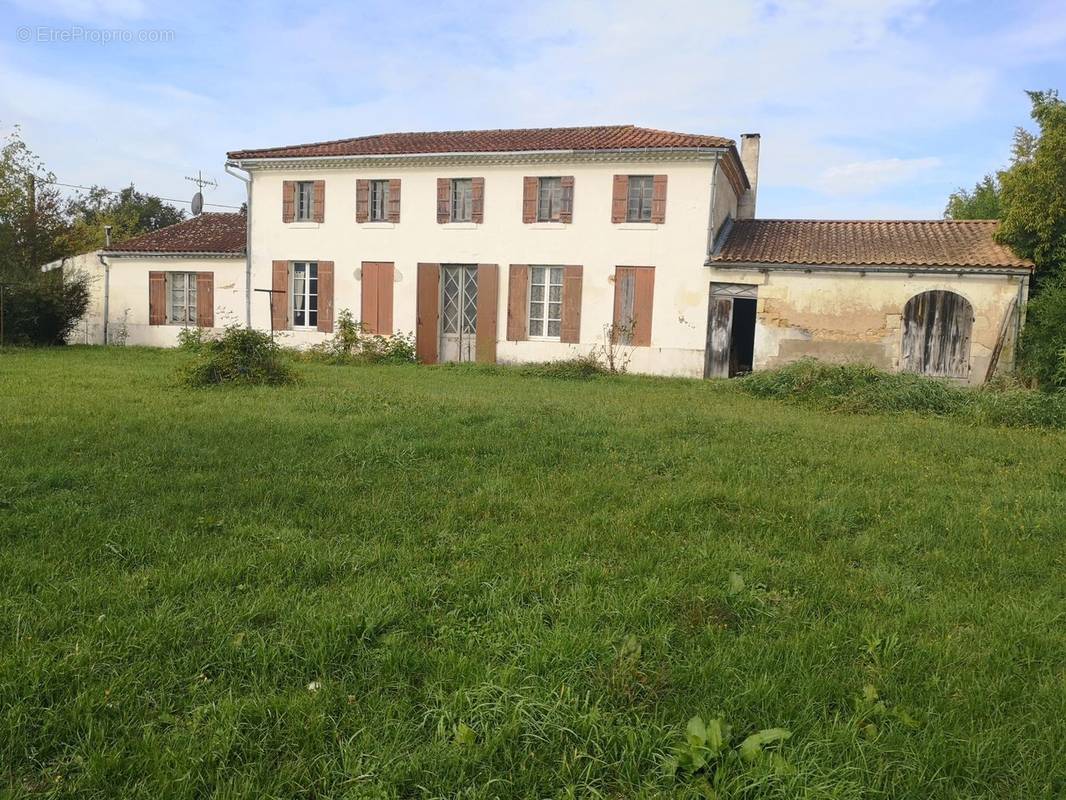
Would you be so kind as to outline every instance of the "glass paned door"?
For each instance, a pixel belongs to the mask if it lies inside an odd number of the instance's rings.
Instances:
[[[475,359],[477,320],[477,265],[462,265],[446,264],[441,266],[441,312],[440,351],[439,358],[441,362],[471,361]]]

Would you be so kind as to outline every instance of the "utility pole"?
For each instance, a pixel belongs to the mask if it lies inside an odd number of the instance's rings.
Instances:
[[[34,173],[30,173],[28,177],[28,205],[29,209],[28,224],[29,253],[30,261],[29,267],[33,271],[37,266],[37,220],[36,197],[36,185]]]

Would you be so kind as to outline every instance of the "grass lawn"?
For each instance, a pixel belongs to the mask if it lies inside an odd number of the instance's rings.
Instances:
[[[704,797],[714,785],[721,798],[1053,798],[1066,793],[1066,433],[966,426],[950,420],[834,415],[745,396],[731,384],[637,378],[569,382],[478,369],[301,365],[301,386],[195,391],[176,384],[179,352],[73,348],[0,355],[0,795],[148,798],[261,797]],[[732,725],[730,752],[696,773],[666,768],[694,714]],[[734,749],[749,733],[773,726],[792,731],[788,739],[750,762]]]

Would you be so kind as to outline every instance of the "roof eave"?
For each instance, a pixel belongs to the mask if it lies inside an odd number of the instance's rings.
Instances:
[[[245,251],[234,252],[222,251],[150,251],[106,250],[99,253],[103,256],[113,258],[124,258],[147,257],[153,258],[168,257],[179,257],[186,258],[190,257],[205,258],[230,258],[239,259],[245,257]]]
[[[737,150],[734,145],[688,147],[584,149],[477,151],[418,153],[280,156],[258,155],[241,155],[250,151],[234,151],[227,154],[227,162],[235,166],[252,167],[263,165],[324,162],[377,161],[393,159],[408,159],[414,161],[441,159],[495,159],[553,157],[616,158],[620,156],[654,155],[709,156],[713,154]]]
[[[772,271],[890,273],[972,274],[1013,275],[1030,275],[1033,271],[1033,266],[999,265],[926,265],[902,264],[817,264],[718,260],[709,258],[703,266],[715,269],[747,271]]]

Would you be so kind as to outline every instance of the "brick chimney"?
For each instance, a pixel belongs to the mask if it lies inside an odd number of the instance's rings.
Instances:
[[[760,147],[760,134],[756,133],[741,134],[740,158],[751,186],[738,200],[737,219],[750,219],[755,217]]]

